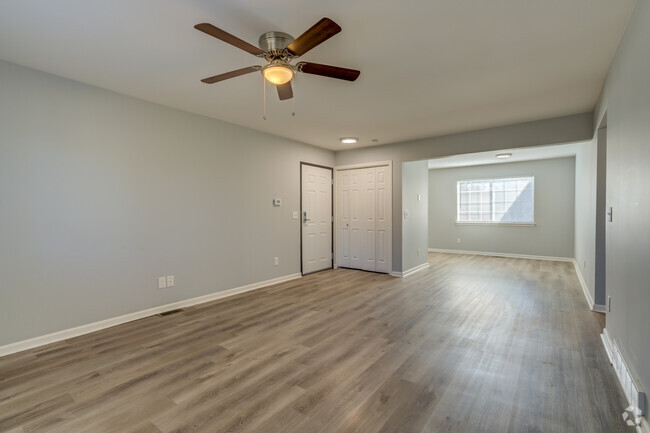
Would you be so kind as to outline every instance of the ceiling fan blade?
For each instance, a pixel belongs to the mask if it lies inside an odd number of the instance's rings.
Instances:
[[[290,81],[282,85],[276,85],[280,101],[281,100],[285,100],[290,99],[293,97],[293,93],[291,85]]]
[[[290,53],[296,56],[301,56],[316,46],[320,44],[341,31],[341,27],[329,18],[323,18],[306,31],[285,48]]]
[[[300,62],[296,65],[298,70],[304,73],[328,77],[350,81],[355,81],[360,74],[360,71],[338,67],[320,64],[305,62]]]
[[[256,56],[264,54],[264,51],[259,48],[232,35],[208,23],[202,23],[194,26],[196,29],[214,37]]]
[[[200,80],[205,83],[210,84],[214,83],[246,74],[260,70],[259,66],[252,66],[236,70],[221,74],[211,77]]]

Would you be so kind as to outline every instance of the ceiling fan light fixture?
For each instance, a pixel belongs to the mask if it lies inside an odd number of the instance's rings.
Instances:
[[[355,144],[358,142],[358,138],[354,137],[343,137],[339,139],[341,143],[346,144]]]
[[[294,72],[292,68],[288,66],[280,64],[270,64],[262,67],[262,73],[265,79],[269,82],[275,85],[281,85],[285,84],[291,80],[294,76]]]

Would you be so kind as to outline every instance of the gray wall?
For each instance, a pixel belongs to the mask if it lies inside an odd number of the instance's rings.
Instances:
[[[572,258],[574,245],[574,201],[575,157],[531,161],[429,170],[429,248],[533,255]],[[535,176],[534,198],[535,226],[496,225],[476,224],[456,224],[457,203],[457,182],[462,180],[483,179],[503,177],[523,177]],[[456,242],[460,237],[461,243]]]
[[[597,163],[597,144],[595,139],[591,141],[579,144],[579,149],[576,156],[575,179],[575,259],[586,284],[593,304],[595,297],[596,219],[596,201]]]
[[[595,216],[595,256],[596,266],[595,264],[594,300],[595,304],[604,307],[606,304],[606,228],[607,221],[606,214],[607,206],[606,187],[607,177],[606,173],[607,157],[607,127],[598,129],[595,139],[597,143],[597,186]]]
[[[402,184],[401,162],[429,159],[437,157],[483,151],[575,142],[591,140],[593,135],[593,122],[592,113],[583,114],[506,126],[388,145],[342,151],[336,153],[336,165],[344,165],[376,161],[393,160],[393,203],[402,203]],[[393,206],[393,271],[400,271],[408,269],[402,265],[402,210],[397,206]]]
[[[402,238],[403,270],[407,271],[428,262],[427,234],[428,226],[428,161],[417,161],[402,163],[402,211],[408,211],[408,217],[404,217],[402,212]]]
[[[595,114],[595,124],[599,125],[601,119],[607,113],[607,201],[614,211],[614,220],[606,225],[606,280],[607,294],[612,297],[611,312],[607,314],[607,330],[621,350],[629,366],[639,379],[646,392],[650,389],[650,296],[650,73],[650,0],[639,0],[615,56]]]
[[[333,167],[334,153],[274,136],[146,102],[26,68],[0,61],[0,276],[0,345],[17,341],[177,301],[299,272],[299,221],[291,218],[292,210],[299,210],[299,161],[305,161]],[[174,288],[157,289],[157,277],[174,274],[177,282]],[[272,207],[272,198],[283,198],[282,207]],[[272,265],[274,256],[281,258],[279,266]]]

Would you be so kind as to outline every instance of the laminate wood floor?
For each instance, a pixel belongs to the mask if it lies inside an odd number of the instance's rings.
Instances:
[[[155,316],[50,345],[0,358],[0,432],[301,432],[489,432],[610,433],[635,431],[625,426],[620,415],[625,405],[599,337],[604,319],[588,309],[571,263],[461,255],[430,254],[431,268],[404,279],[341,268],[191,308],[168,317]]]

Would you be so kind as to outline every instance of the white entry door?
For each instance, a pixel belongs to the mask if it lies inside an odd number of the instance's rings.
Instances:
[[[303,163],[301,166],[302,178],[301,182],[302,198],[301,220],[302,228],[302,275],[322,270],[332,268],[332,169],[315,166]]]

